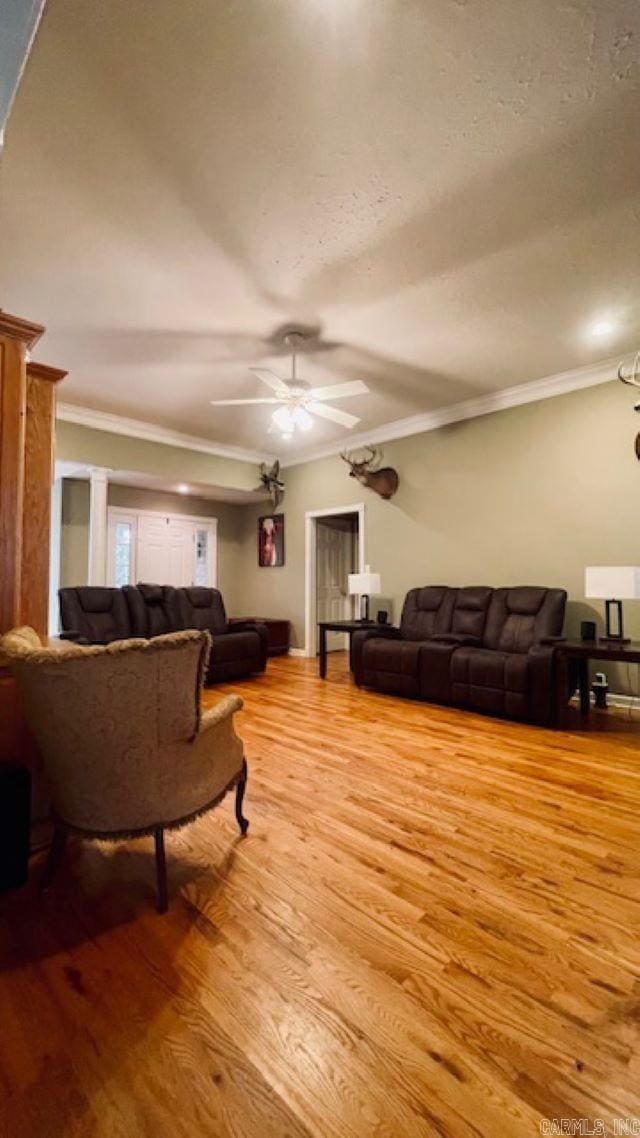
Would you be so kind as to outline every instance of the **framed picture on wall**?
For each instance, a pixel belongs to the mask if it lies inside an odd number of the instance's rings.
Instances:
[[[281,567],[285,564],[284,514],[274,514],[258,518],[258,567]]]

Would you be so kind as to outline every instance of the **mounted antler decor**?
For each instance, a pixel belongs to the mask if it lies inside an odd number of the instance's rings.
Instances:
[[[277,509],[284,497],[284,483],[280,478],[280,465],[278,460],[275,460],[270,470],[264,462],[260,466],[260,478],[262,486],[269,491],[274,509]]]
[[[624,363],[620,364],[617,374],[619,380],[624,383],[633,387],[640,388],[640,351],[635,356],[630,371],[625,374]],[[640,432],[636,435],[635,444],[635,450],[636,456],[640,461]],[[633,406],[635,411],[640,412],[640,401]]]
[[[388,500],[395,494],[399,484],[399,479],[396,470],[390,467],[379,468],[384,453],[375,447],[368,446],[364,449],[369,454],[360,460],[351,456],[348,451],[342,452],[340,457],[351,467],[349,474],[362,484],[380,495],[383,499]]]

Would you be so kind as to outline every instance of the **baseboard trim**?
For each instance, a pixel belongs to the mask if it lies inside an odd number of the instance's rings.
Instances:
[[[290,647],[288,651],[288,655],[292,657],[301,658],[305,658],[307,655],[306,649],[302,648],[292,648]]]

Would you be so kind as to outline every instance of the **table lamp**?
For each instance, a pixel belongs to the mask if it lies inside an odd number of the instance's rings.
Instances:
[[[622,603],[622,599],[640,599],[640,567],[587,567],[585,571],[585,596],[589,598],[605,599],[605,614],[606,630],[604,639],[619,643],[629,641],[624,637]],[[617,611],[617,630],[613,631],[612,611],[615,607]]]
[[[381,583],[380,574],[370,572],[370,566],[366,564],[364,573],[348,574],[348,590],[350,595],[358,595],[360,598],[360,614],[359,619],[365,621],[369,621],[369,597],[373,594],[379,594],[381,590]]]

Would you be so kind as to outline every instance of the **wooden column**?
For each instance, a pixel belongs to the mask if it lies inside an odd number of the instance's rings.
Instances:
[[[26,432],[27,354],[45,330],[41,327],[0,312],[0,633],[18,623],[20,614],[21,590],[23,506],[24,495],[24,461]]]
[[[27,362],[24,500],[22,526],[22,558],[20,623],[29,625],[44,637],[48,632],[50,545],[51,497],[54,474],[55,394],[55,386],[67,373],[45,365]]]
[[[67,374],[57,369],[30,362],[29,353],[44,331],[43,327],[0,311],[0,634],[13,626],[29,623],[43,636],[47,635],[49,570],[50,508],[53,467],[55,384]],[[37,757],[26,732],[16,691],[8,669],[0,660],[0,760],[21,758],[31,766],[34,777],[34,804],[37,817],[42,803]]]

